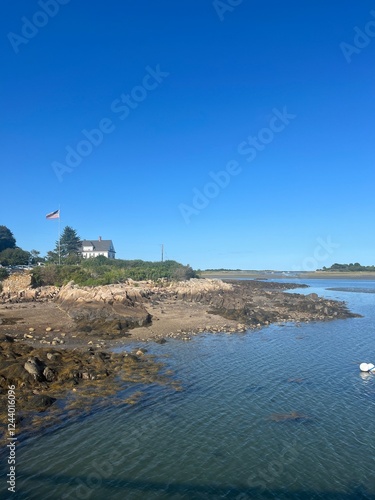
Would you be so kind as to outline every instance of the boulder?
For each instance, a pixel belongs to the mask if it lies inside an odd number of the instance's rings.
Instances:
[[[49,367],[45,367],[43,371],[43,375],[47,382],[52,382],[56,378],[55,374]]]
[[[62,356],[60,352],[48,352],[46,355],[47,359],[49,359],[51,361],[57,361],[62,358],[60,357]]]
[[[41,395],[37,394],[32,396],[29,399],[29,408],[38,411],[42,412],[44,411],[52,405],[56,400],[56,398],[51,397],[47,395]]]
[[[43,374],[44,366],[44,365],[40,359],[36,357],[29,357],[25,363],[23,368],[37,380],[41,382],[44,378]]]

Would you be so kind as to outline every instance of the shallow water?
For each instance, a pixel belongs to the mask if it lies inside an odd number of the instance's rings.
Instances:
[[[138,406],[107,407],[78,422],[69,423],[38,438],[30,438],[17,447],[17,493],[10,498],[35,499],[81,498],[94,499],[273,499],[375,499],[375,375],[360,375],[359,362],[375,362],[375,323],[374,294],[362,292],[363,288],[375,290],[375,282],[342,280],[306,280],[311,288],[291,292],[316,293],[347,302],[351,310],[365,317],[321,323],[275,325],[246,334],[208,334],[196,337],[191,342],[171,341],[164,345],[153,345],[151,350],[176,372],[174,377],[181,381],[184,390],[178,393],[166,386],[149,388]],[[293,412],[298,418],[291,420],[279,416]]]

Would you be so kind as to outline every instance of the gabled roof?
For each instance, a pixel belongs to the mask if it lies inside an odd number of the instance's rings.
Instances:
[[[83,247],[92,246],[94,251],[100,252],[104,252],[111,251],[115,252],[114,249],[113,245],[112,240],[83,240],[81,243]]]

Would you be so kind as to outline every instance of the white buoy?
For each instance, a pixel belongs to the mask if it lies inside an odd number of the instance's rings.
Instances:
[[[370,363],[361,363],[359,367],[362,372],[367,372],[374,371],[375,369],[375,368],[374,364]]]

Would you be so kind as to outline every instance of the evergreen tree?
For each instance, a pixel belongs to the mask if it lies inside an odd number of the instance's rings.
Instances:
[[[60,252],[61,258],[68,258],[77,257],[79,253],[81,245],[81,241],[75,230],[69,226],[66,226],[64,229],[62,234],[60,238],[60,249],[59,246],[59,241],[56,242],[56,247],[54,253],[59,254],[59,250]]]

